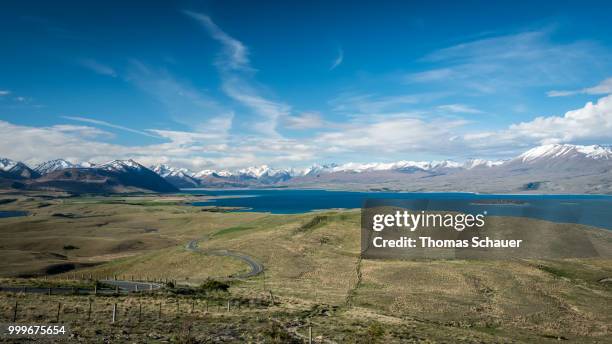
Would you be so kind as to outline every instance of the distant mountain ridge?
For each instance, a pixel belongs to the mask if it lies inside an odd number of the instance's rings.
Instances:
[[[541,192],[612,193],[612,148],[598,145],[587,146],[564,144],[551,144],[533,148],[512,159],[501,161],[471,159],[461,163],[449,160],[435,161],[411,161],[405,160],[387,163],[353,163],[320,165],[316,164],[304,169],[279,169],[264,165],[238,169],[233,171],[208,169],[194,172],[184,168],[176,168],[166,164],[152,166],[148,169],[132,160],[118,160],[99,165],[85,164],[74,164],[62,159],[58,159],[43,163],[32,170],[24,164],[7,159],[0,160],[0,173],[15,175],[15,179],[32,179],[40,181],[64,179],[58,171],[75,170],[79,178],[97,180],[102,172],[115,174],[114,179],[117,184],[129,187],[142,187],[148,190],[166,192],[169,188],[157,182],[144,185],[138,179],[126,179],[125,175],[141,175],[149,171],[174,189],[179,188],[276,187],[334,188],[365,190],[440,191],[521,192]],[[98,175],[97,179],[91,176],[93,170]],[[148,173],[148,179],[154,178]]]
[[[179,190],[156,173],[132,160],[116,160],[100,165],[86,164],[80,165],[74,164],[62,159],[52,160],[39,165],[33,170],[22,163],[13,161],[9,159],[0,159],[0,167],[2,174],[0,178],[0,186],[26,190],[51,190],[66,191],[74,193],[112,193],[135,192],[174,192]]]
[[[23,163],[5,158],[0,158],[0,177],[6,178],[17,179],[23,179],[36,178],[40,176],[40,174]]]

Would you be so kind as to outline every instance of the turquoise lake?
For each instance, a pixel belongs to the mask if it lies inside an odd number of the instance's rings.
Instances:
[[[245,208],[239,211],[267,212],[275,214],[291,214],[338,208],[361,208],[366,200],[378,200],[382,202],[399,202],[415,210],[440,210],[470,212],[481,212],[486,211],[488,215],[526,217],[564,223],[575,223],[594,226],[612,230],[612,196],[606,195],[502,195],[463,193],[410,193],[388,192],[360,192],[317,190],[282,189],[215,190],[184,189],[186,193],[223,197],[204,202],[193,203],[197,206],[209,206],[238,207]],[[497,204],[501,200],[505,201]]]

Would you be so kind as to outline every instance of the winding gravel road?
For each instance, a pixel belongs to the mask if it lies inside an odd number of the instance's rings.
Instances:
[[[50,292],[55,295],[90,295],[94,294],[94,289],[90,288],[55,287],[48,288],[46,287],[18,286],[12,285],[14,286],[0,286],[0,291],[20,293],[20,292],[25,293],[46,294]],[[100,282],[108,286],[118,287],[119,292],[123,293],[136,292],[144,292],[153,291],[161,288],[163,284],[148,282],[122,281],[120,280],[101,280]],[[96,292],[101,295],[111,295],[115,294],[115,288],[104,287],[106,288],[98,288]]]
[[[190,240],[184,248],[195,253],[203,254],[213,256],[222,256],[238,258],[249,265],[250,271],[229,276],[229,277],[242,279],[255,276],[263,272],[264,266],[251,257],[243,253],[231,250],[215,249],[203,249],[198,246],[198,240]],[[122,292],[145,292],[160,289],[163,285],[160,283],[120,280],[100,280],[100,282],[108,286],[116,287]],[[0,290],[5,291],[35,293],[48,293],[48,288],[25,287],[19,286],[0,286]],[[54,294],[68,294],[72,293],[87,294],[92,294],[94,289],[80,289],[55,287],[51,289]],[[111,289],[100,289],[98,293],[107,294],[111,294],[115,291]],[[207,238],[202,239],[207,241]]]
[[[159,283],[145,282],[130,281],[120,280],[100,280],[101,283],[115,287],[117,287],[122,290],[130,292],[140,292],[151,291],[159,289],[163,286]]]
[[[249,256],[240,252],[228,250],[214,250],[216,249],[205,250],[198,247],[198,240],[192,240],[187,243],[185,248],[190,251],[207,255],[216,256],[223,256],[234,257],[242,260],[249,265],[250,271],[244,273],[236,274],[229,277],[237,278],[246,278],[255,276],[263,272],[264,266]]]

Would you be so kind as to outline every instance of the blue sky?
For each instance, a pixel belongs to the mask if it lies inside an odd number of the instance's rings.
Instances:
[[[33,163],[60,157],[76,161],[102,161],[117,158],[133,158],[145,164],[166,163],[195,170],[207,168],[233,168],[264,164],[280,167],[302,167],[313,163],[448,159],[459,161],[474,157],[503,159],[542,143],[612,144],[612,25],[608,24],[612,5],[605,1],[511,2],[448,1],[339,2],[225,1],[127,4],[104,2],[93,3],[6,1],[0,7],[0,155]]]

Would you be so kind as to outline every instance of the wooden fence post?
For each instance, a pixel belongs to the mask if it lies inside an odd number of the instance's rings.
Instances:
[[[15,322],[17,319],[18,300],[16,298],[15,301],[13,312],[13,317],[12,322]]]
[[[56,318],[56,322],[59,322],[60,318],[61,302],[58,302],[58,305]]]
[[[89,299],[88,313],[88,317],[87,319],[88,321],[91,320],[92,304],[92,299]]]
[[[160,300],[159,307],[158,318],[161,319],[162,313],[162,304]]]
[[[113,323],[114,324],[116,320],[116,310],[117,304],[115,303],[113,304],[112,313],[112,319],[111,323]]]
[[[312,328],[311,324],[309,324],[308,329],[308,343],[311,344],[313,343],[312,334]]]
[[[273,306],[275,305],[275,302],[272,291],[270,289],[269,293],[270,299]]]
[[[227,312],[230,312],[230,300],[228,300],[227,303]]]
[[[141,322],[142,320],[142,304],[139,304],[139,311],[138,322]]]
[[[192,313],[194,312],[195,304],[195,299],[196,298],[192,299],[192,303],[191,312]]]

